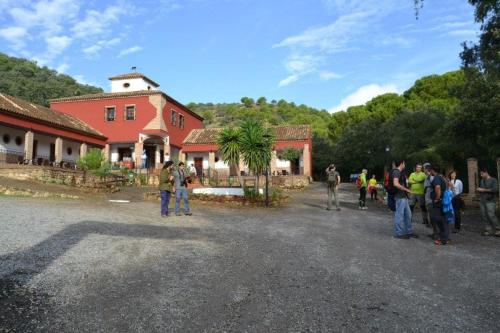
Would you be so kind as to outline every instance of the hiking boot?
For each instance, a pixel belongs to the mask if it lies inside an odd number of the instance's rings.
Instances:
[[[191,216],[194,215],[190,212],[183,214],[187,216]]]
[[[412,234],[408,234],[409,238],[419,238],[418,234],[410,233]]]
[[[340,208],[336,208],[337,211],[340,211],[342,209]]]
[[[410,239],[409,235],[401,235],[397,236],[394,236],[394,238],[399,239]]]

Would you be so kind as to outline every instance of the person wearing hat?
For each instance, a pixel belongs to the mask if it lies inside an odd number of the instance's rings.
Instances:
[[[187,179],[188,175],[186,175],[186,171],[184,169],[185,165],[183,161],[179,162],[177,170],[173,171],[174,180],[175,202],[174,211],[176,216],[180,216],[180,202],[182,198],[184,202],[184,215],[193,215],[190,211],[188,199],[187,184]]]
[[[327,179],[327,187],[328,195],[327,210],[331,210],[332,199],[334,198],[336,207],[336,210],[340,210],[339,200],[338,195],[338,186],[340,183],[340,176],[338,172],[337,173],[336,168],[334,164],[330,164],[328,168],[326,169]]]

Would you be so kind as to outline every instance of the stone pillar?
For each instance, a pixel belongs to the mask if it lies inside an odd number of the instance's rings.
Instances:
[[[32,131],[28,131],[25,135],[24,146],[24,159],[27,160],[31,161],[33,157],[33,150],[34,134]]]
[[[170,146],[168,142],[165,142],[164,145],[164,160],[166,161],[171,159],[171,153]]]
[[[468,191],[471,196],[475,195],[476,189],[478,186],[478,162],[476,158],[470,158],[468,159],[467,159],[468,181],[469,190]]]
[[[63,139],[59,137],[57,137],[55,141],[55,161],[56,163],[60,163],[62,161],[63,157]]]
[[[143,149],[143,143],[136,142],[134,146],[134,155],[135,167],[137,168],[141,168],[141,156]]]
[[[179,151],[179,162],[184,162],[185,164],[186,159],[186,155],[181,148]]]
[[[214,170],[215,170],[215,152],[211,151],[209,153],[208,163],[209,169]]]
[[[310,177],[311,175],[311,155],[310,153],[309,144],[305,144],[303,150],[303,174]]]
[[[80,146],[80,157],[82,157],[86,155],[87,153],[88,147],[86,143],[82,143]]]
[[[110,146],[111,145],[107,144],[102,149],[102,151],[104,158],[105,161],[109,161],[110,159]]]
[[[271,174],[272,176],[273,174],[273,173],[277,171],[277,151],[275,150],[273,150],[271,154],[270,170]]]
[[[156,145],[155,158],[155,162],[156,168],[161,168],[161,147],[160,145]]]

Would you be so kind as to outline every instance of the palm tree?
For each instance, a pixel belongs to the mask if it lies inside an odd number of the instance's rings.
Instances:
[[[244,161],[251,172],[255,174],[257,178],[256,187],[256,191],[258,191],[259,177],[266,170],[270,163],[272,154],[272,148],[274,141],[274,137],[269,129],[270,128],[265,128],[259,123],[253,120],[246,120],[241,127],[241,134],[239,140],[240,151]]]
[[[240,137],[240,129],[232,127],[227,127],[219,132],[217,139],[217,143],[221,158],[223,161],[233,167],[237,171],[237,175],[240,176],[239,165],[240,156],[241,154],[239,141]]]

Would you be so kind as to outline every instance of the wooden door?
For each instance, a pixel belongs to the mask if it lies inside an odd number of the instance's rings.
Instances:
[[[194,158],[194,166],[196,170],[197,175],[200,176],[202,174],[203,168],[203,158]]]

